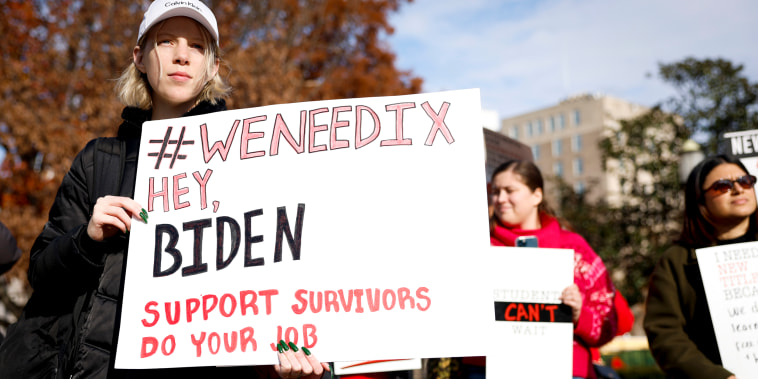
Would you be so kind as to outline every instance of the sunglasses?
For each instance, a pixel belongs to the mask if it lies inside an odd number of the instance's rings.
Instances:
[[[738,183],[742,188],[746,190],[752,188],[756,183],[756,176],[750,175],[745,175],[733,180],[725,179],[721,179],[716,181],[709,187],[703,191],[705,193],[711,191],[716,195],[720,195],[732,190],[734,187],[734,183]]]

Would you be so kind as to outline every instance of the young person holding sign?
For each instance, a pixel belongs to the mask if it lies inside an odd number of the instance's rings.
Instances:
[[[574,326],[573,359],[573,378],[596,378],[589,348],[601,346],[612,339],[616,335],[617,323],[614,307],[614,287],[602,261],[581,236],[563,228],[543,197],[544,182],[540,171],[532,162],[512,160],[502,164],[494,171],[491,182],[491,199],[494,209],[491,225],[491,244],[495,246],[516,246],[516,241],[519,237],[536,236],[539,247],[572,249],[575,253],[574,283],[566,288],[561,295],[562,302],[571,307]]]
[[[32,248],[28,278],[35,291],[21,322],[15,326],[17,339],[11,341],[14,327],[9,330],[9,338],[0,350],[0,366],[11,372],[0,373],[4,377],[77,377],[96,378],[235,377],[258,378],[278,376],[282,378],[320,378],[326,367],[306,350],[281,342],[279,346],[279,364],[272,367],[200,367],[147,370],[114,370],[113,366],[118,330],[116,324],[123,279],[123,267],[131,226],[135,221],[148,223],[147,212],[133,198],[141,129],[144,121],[204,114],[225,110],[225,97],[229,89],[218,74],[220,55],[217,21],[211,10],[199,0],[157,0],[150,5],[139,28],[137,45],[133,50],[133,61],[118,80],[118,97],[125,105],[117,138],[103,138],[90,142],[74,160],[69,172],[64,178],[50,213],[49,220]],[[101,171],[114,159],[120,162],[121,172]],[[38,325],[37,329],[25,330],[29,325]]]
[[[756,180],[739,160],[722,155],[708,158],[697,165],[689,175],[685,190],[685,211],[682,231],[678,241],[666,251],[658,263],[651,277],[644,324],[651,351],[661,369],[671,378],[710,378],[717,379],[736,378],[733,374],[721,366],[721,359],[695,251],[700,248],[744,242],[756,241],[758,230],[756,222],[756,197],[754,187]]]

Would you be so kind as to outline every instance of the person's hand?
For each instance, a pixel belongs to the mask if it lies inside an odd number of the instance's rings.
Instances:
[[[320,362],[316,357],[312,355],[308,349],[304,347],[298,349],[296,345],[290,341],[289,345],[282,340],[277,344],[279,364],[273,366],[280,378],[287,379],[295,378],[312,379],[317,379],[321,377],[325,371],[330,371],[328,364]]]
[[[582,296],[576,284],[572,284],[564,289],[561,295],[560,300],[565,304],[572,308],[573,323],[577,323],[581,313],[582,305]]]
[[[107,238],[114,236],[118,231],[125,233],[131,229],[131,224],[132,218],[139,218],[146,222],[147,218],[147,212],[134,200],[130,198],[117,196],[106,196],[98,199],[94,207],[92,216],[87,227],[87,233],[90,238],[95,241],[102,241]]]

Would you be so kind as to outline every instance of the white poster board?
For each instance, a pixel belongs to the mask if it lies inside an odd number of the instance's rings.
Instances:
[[[570,378],[572,373],[573,339],[573,327],[570,308],[566,309],[559,299],[563,290],[573,283],[574,255],[572,250],[558,249],[500,247],[491,247],[488,262],[488,286],[493,289],[490,300],[495,302],[495,315],[490,322],[492,330],[488,339],[489,345],[486,362],[486,378]]]
[[[758,242],[751,242],[698,249],[696,253],[723,366],[734,373],[737,378],[758,378]]]
[[[117,368],[276,364],[275,342],[281,339],[309,348],[322,362],[472,355],[484,355],[487,348],[480,343],[491,315],[491,305],[477,274],[488,245],[486,190],[479,90],[466,90],[404,96],[335,100],[261,107],[144,123],[134,198],[148,210],[148,224],[132,223],[116,362]]]

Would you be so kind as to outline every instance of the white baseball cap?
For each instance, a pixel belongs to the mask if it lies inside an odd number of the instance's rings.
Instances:
[[[213,13],[205,4],[198,0],[155,0],[149,7],[145,13],[139,29],[138,42],[151,27],[162,21],[172,17],[182,16],[190,18],[198,22],[207,29],[218,45],[219,41],[217,22]]]

